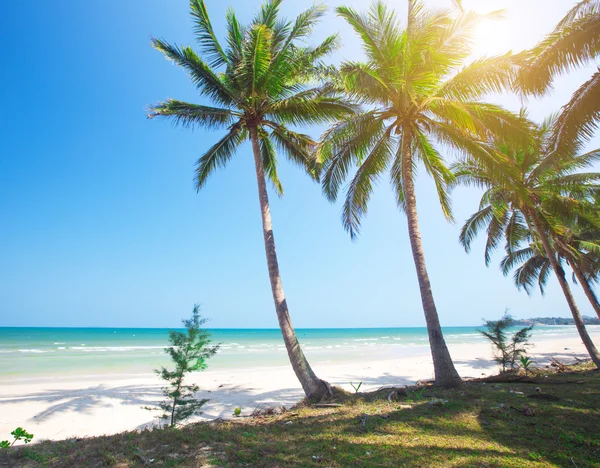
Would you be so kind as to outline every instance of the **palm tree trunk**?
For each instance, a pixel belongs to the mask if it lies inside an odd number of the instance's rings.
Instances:
[[[570,265],[573,270],[578,281],[582,287],[586,296],[590,302],[594,310],[600,319],[600,304],[594,292],[591,288],[589,282],[585,277],[578,264],[573,258],[569,256],[568,259]]]
[[[311,368],[301,348],[291,321],[281,280],[274,238],[263,164],[256,127],[249,129],[253,149],[259,197],[262,218],[263,232],[269,276],[278,320],[290,361],[293,369],[302,386],[307,398],[315,397],[320,398],[328,392],[328,387],[326,383],[318,378]]]
[[[583,320],[569,286],[566,280],[564,271],[558,263],[556,259],[555,253],[537,215],[533,209],[527,209],[527,213],[533,222],[536,232],[541,241],[547,256],[558,280],[573,316],[575,325],[584,344],[592,360],[599,369],[600,367],[600,354],[595,346],[588,333]]]
[[[410,151],[411,133],[409,126],[404,126],[402,133],[402,181],[410,242],[419,284],[422,303],[427,326],[430,346],[433,360],[436,385],[447,387],[456,387],[462,385],[462,380],[455,368],[443,336],[427,270],[419,227],[412,169],[412,160]]]

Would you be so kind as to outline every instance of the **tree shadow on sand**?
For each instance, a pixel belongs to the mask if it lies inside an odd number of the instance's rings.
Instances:
[[[93,415],[95,409],[112,407],[115,403],[135,407],[153,407],[163,399],[161,385],[129,385],[115,386],[97,385],[79,389],[55,389],[22,395],[8,395],[0,400],[0,405],[27,402],[48,403],[47,407],[33,416],[29,421],[44,422],[56,415],[67,412],[72,412]],[[236,407],[241,407],[248,413],[257,406],[270,404],[291,406],[299,401],[303,396],[301,388],[289,388],[260,392],[248,386],[224,384],[216,391],[201,390],[196,394],[199,399],[208,397],[209,401],[204,408],[202,416],[195,419],[212,419],[230,417]],[[149,412],[149,420],[135,428],[142,429],[158,422]]]
[[[13,395],[1,399],[0,404],[6,404],[24,402],[32,402],[50,403],[48,407],[34,416],[36,421],[42,421],[62,412],[72,411],[80,413],[92,414],[94,409],[101,407],[107,407],[111,406],[107,400],[116,400],[129,405],[143,406],[154,403],[162,393],[157,386],[141,386],[127,385],[115,387],[109,387],[102,384],[79,389],[60,389],[50,390],[19,396]]]
[[[499,401],[517,405],[522,396],[510,392],[510,386],[482,390],[481,384],[471,383],[462,390],[443,391],[427,388],[419,401],[400,401],[389,404],[385,398],[371,401],[368,414],[364,413],[365,407],[353,404],[350,400],[341,408],[325,408],[316,413],[299,417],[289,414],[255,420],[192,424],[177,430],[166,429],[139,433],[127,433],[78,441],[75,450],[69,441],[52,445],[53,454],[66,465],[80,466],[85,460],[106,458],[106,453],[132,453],[131,447],[153,459],[158,464],[172,463],[175,455],[179,466],[192,466],[212,454],[221,465],[265,467],[312,466],[398,467],[405,466],[524,466],[524,462],[565,466],[575,454],[578,467],[587,466],[581,455],[582,447],[573,445],[572,452],[557,443],[580,443],[573,437],[567,441],[564,436],[537,432],[519,412],[491,418]],[[581,420],[577,420],[577,411],[591,407],[591,402],[579,408],[568,408],[554,404],[552,417],[572,419],[574,433]],[[446,404],[432,404],[432,398],[446,398]],[[549,453],[540,453],[539,447],[549,447]],[[584,447],[590,453],[595,447]],[[592,419],[586,416],[585,425]]]

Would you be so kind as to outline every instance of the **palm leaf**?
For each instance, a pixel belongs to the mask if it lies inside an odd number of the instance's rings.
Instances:
[[[243,50],[243,40],[245,32],[245,28],[240,23],[237,18],[233,9],[229,7],[226,13],[227,43],[229,63],[233,66],[239,64],[242,58]]]
[[[182,49],[176,46],[171,45],[164,41],[153,37],[152,42],[153,47],[160,51],[169,59],[189,72],[190,77],[201,94],[210,98],[221,105],[230,106],[237,102],[234,92],[225,85],[206,63],[201,60],[190,47]]]
[[[437,93],[438,96],[446,98],[458,99],[467,101],[477,99],[486,94],[495,93],[501,93],[506,90],[510,90],[515,79],[519,64],[523,61],[523,55],[514,55],[510,52],[506,54],[494,57],[484,57],[476,60],[464,68],[449,80],[444,83]]]
[[[600,123],[600,71],[597,71],[590,79],[575,91],[570,100],[563,108],[557,120],[552,137],[552,141],[556,152],[561,153],[573,154],[594,136],[596,130]]]
[[[273,125],[271,136],[278,147],[288,158],[291,161],[304,169],[309,176],[314,180],[319,180],[319,165],[316,158],[315,152],[316,142],[307,135],[294,132],[281,125]]]
[[[517,265],[523,263],[531,258],[537,254],[531,247],[526,247],[521,249],[512,251],[507,254],[501,261],[500,266],[502,271],[505,276]]]
[[[424,165],[427,172],[433,179],[436,186],[439,201],[444,215],[448,220],[453,221],[450,198],[447,185],[453,183],[454,179],[454,175],[445,165],[442,157],[432,145],[425,135],[421,132],[417,132],[417,137],[415,141],[417,152]]]
[[[278,176],[277,169],[277,159],[275,149],[272,141],[268,133],[263,131],[259,136],[259,143],[263,166],[266,176],[270,181],[277,195],[281,197],[284,193],[283,188]]]
[[[484,254],[485,265],[489,266],[493,252],[496,250],[503,237],[506,224],[508,221],[508,213],[506,209],[497,210],[492,204],[492,212],[495,212],[488,225],[487,232],[487,237]]]
[[[488,204],[485,208],[481,209],[467,219],[460,232],[459,237],[459,241],[467,253],[470,252],[472,242],[477,236],[480,230],[491,223],[493,216],[492,206]]]
[[[194,23],[194,30],[197,40],[201,46],[201,50],[207,61],[210,67],[218,67],[224,64],[230,64],[229,58],[223,50],[216,37],[208,14],[204,0],[190,0],[191,13]]]
[[[553,79],[562,72],[581,67],[595,58],[600,53],[600,14],[591,14],[578,17],[569,23],[557,28],[544,38],[531,52],[532,58],[528,66],[523,69],[520,78],[520,83],[525,91],[540,95],[547,91]]]
[[[216,168],[223,168],[231,158],[237,148],[246,136],[246,132],[239,123],[233,125],[225,136],[208,150],[197,162],[196,175],[196,190],[199,191],[205,184]]]
[[[322,187],[327,198],[331,201],[336,200],[338,191],[346,176],[352,163],[356,161],[360,163],[368,153],[373,144],[380,138],[384,131],[384,125],[375,112],[367,112],[363,114],[342,120],[323,134],[317,150],[317,158],[324,167]]]
[[[192,127],[197,126],[209,129],[218,129],[232,124],[234,118],[240,117],[239,113],[227,109],[198,105],[172,99],[159,103],[151,107],[148,117],[153,118],[159,116],[164,117],[168,117],[177,124],[187,127]]]
[[[394,143],[391,139],[391,128],[389,128],[373,146],[368,156],[360,166],[348,188],[345,201],[342,210],[342,222],[344,227],[349,233],[353,240],[356,238],[360,230],[361,219],[367,214],[367,206],[373,189],[373,185],[379,178],[382,173],[387,169],[392,155]]]
[[[266,26],[257,24],[251,27],[247,34],[247,44],[244,48],[241,71],[240,69],[239,77],[248,91],[254,103],[255,101],[263,91],[261,85],[266,76],[271,59],[271,46],[272,33]]]

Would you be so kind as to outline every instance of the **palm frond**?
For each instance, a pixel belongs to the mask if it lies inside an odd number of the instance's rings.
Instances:
[[[476,60],[464,68],[453,77],[444,83],[436,94],[441,97],[468,101],[481,98],[483,95],[493,93],[500,93],[511,89],[519,66],[523,59],[523,55],[513,55],[510,51],[509,53],[494,57],[484,57]]]
[[[553,271],[552,267],[549,261],[546,261],[541,267],[538,274],[538,284],[541,294],[545,296],[545,288],[547,284],[548,280],[551,275]]]
[[[160,51],[169,59],[186,70],[189,74],[201,95],[207,96],[219,104],[226,106],[230,106],[237,102],[234,92],[225,85],[206,63],[199,58],[191,48],[187,47],[183,49],[156,38],[152,38],[152,43],[153,47]]]
[[[508,222],[505,228],[504,236],[506,240],[506,250],[508,254],[514,251],[521,243],[530,239],[531,238],[531,234],[526,224],[523,214],[517,210],[512,210],[512,212]]]
[[[380,12],[386,8],[382,2],[375,2],[371,8],[371,15],[360,14],[353,9],[345,6],[341,6],[336,9],[337,14],[345,19],[359,36],[361,38],[365,52],[369,58],[375,62],[386,63],[393,60],[394,56],[387,55],[385,50],[382,46],[380,39],[381,33],[383,32],[380,28],[391,32],[396,30],[396,21],[394,15],[386,15],[388,24],[382,25],[376,20],[384,16]]]
[[[206,7],[204,0],[190,0],[191,13],[194,23],[194,30],[197,39],[201,47],[201,51],[206,58],[207,62],[210,67],[218,67],[224,64],[230,64],[229,58],[222,48],[214,32]]]
[[[531,247],[526,247],[521,249],[512,251],[505,256],[500,263],[500,267],[503,274],[507,276],[510,272],[516,265],[521,264],[525,262],[537,254]]]
[[[227,134],[218,142],[209,149],[197,162],[196,175],[195,179],[196,183],[196,190],[199,191],[205,184],[216,168],[223,168],[231,158],[237,148],[246,137],[246,132],[238,122],[232,126]]]
[[[275,28],[279,11],[279,8],[283,0],[268,0],[263,3],[259,12],[255,18],[252,24],[259,25],[263,25],[272,30]]]
[[[448,185],[454,182],[454,175],[446,166],[442,157],[427,138],[425,134],[421,132],[417,132],[415,143],[417,153],[424,165],[427,172],[434,181],[442,211],[447,220],[453,221],[451,203],[449,194]]]
[[[226,17],[227,39],[229,63],[234,67],[238,65],[241,61],[243,52],[243,42],[245,31],[245,29],[238,20],[234,10],[231,7],[226,10]]]
[[[354,241],[360,230],[361,219],[367,214],[367,207],[373,188],[373,184],[378,180],[380,176],[388,167],[394,147],[394,143],[391,138],[391,129],[390,127],[373,146],[370,153],[358,169],[352,181],[349,185],[346,196],[345,202],[342,209],[342,222],[344,227]]]
[[[561,20],[554,29],[559,30],[572,24],[576,19],[590,15],[595,15],[600,14],[600,0],[581,0],[577,2]]]
[[[460,129],[449,123],[435,121],[428,123],[427,127],[428,131],[442,144],[449,148],[454,150],[464,157],[473,159],[477,166],[486,173],[490,180],[496,180],[502,182],[509,180],[514,174],[515,168],[507,163],[507,158],[499,151],[498,147],[492,144],[479,140],[471,134]],[[462,183],[471,179],[470,177],[457,177],[457,181]],[[485,187],[484,183],[481,187]]]
[[[150,107],[149,118],[159,117],[168,117],[177,124],[186,127],[192,127],[196,126],[209,129],[219,129],[232,124],[234,119],[240,117],[240,114],[228,109],[218,108],[193,104],[173,99],[169,99]]]
[[[259,96],[261,90],[261,84],[264,80],[267,74],[271,60],[271,46],[272,34],[270,29],[263,25],[259,24],[254,24],[248,31],[246,37],[247,43],[244,48],[241,68],[238,74],[239,78],[249,92],[249,96],[254,103]]]
[[[271,183],[274,190],[279,197],[283,196],[284,192],[281,182],[280,182],[277,170],[277,159],[275,149],[272,141],[268,133],[264,131],[259,133],[259,143],[263,166],[265,175]]]
[[[334,125],[323,134],[320,143],[317,148],[317,158],[323,165],[324,169],[322,181],[322,188],[326,197],[333,202],[337,197],[339,188],[344,181],[353,162],[362,162],[372,145],[380,138],[384,131],[384,125],[382,120],[378,118],[374,111],[344,119]]]
[[[345,118],[355,113],[359,108],[342,96],[336,95],[332,93],[330,87],[326,86],[311,89],[295,94],[288,98],[273,102],[266,110],[266,114],[269,118],[278,122],[296,125],[313,124],[321,124]]]
[[[319,19],[325,14],[327,8],[323,5],[316,4],[299,14],[293,24],[290,28],[286,38],[277,52],[276,61],[281,54],[285,54],[289,47],[297,40],[305,38],[310,35]]]
[[[595,184],[593,183],[600,180],[600,173],[593,172],[595,173],[578,173],[555,177],[544,181],[544,185],[562,189],[574,188],[578,188],[582,185]],[[597,151],[598,159],[600,159],[600,151]],[[596,185],[591,187],[596,188]]]
[[[494,214],[489,223],[487,230],[487,238],[484,253],[485,265],[489,266],[493,252],[495,251],[503,238],[506,224],[508,220],[508,214],[507,210],[500,207],[494,207],[492,204],[492,211]]]
[[[491,205],[487,205],[487,206],[479,210],[466,220],[465,223],[461,229],[459,236],[459,241],[467,253],[470,252],[472,242],[477,236],[482,228],[489,225],[494,215],[492,209]]]
[[[395,92],[390,89],[384,78],[380,74],[378,69],[371,64],[365,64],[357,62],[343,62],[340,69],[343,78],[343,82],[345,90],[349,95],[365,103],[373,103],[388,104]]]
[[[315,148],[317,144],[314,140],[307,135],[292,131],[282,125],[272,124],[272,131],[271,136],[277,146],[288,158],[292,162],[303,168],[310,177],[314,180],[319,180],[319,175],[320,167],[316,158],[315,152]]]
[[[395,157],[390,170],[390,179],[391,187],[396,199],[396,204],[400,211],[405,212],[406,207],[405,202],[403,171],[403,157],[402,153],[403,135],[400,134]],[[417,167],[415,160],[415,158],[411,158],[410,164],[412,164],[411,170],[414,178]]]
[[[530,295],[537,280],[539,279],[540,271],[545,264],[549,263],[546,257],[540,256],[533,256],[527,260],[516,270],[513,278],[516,286],[520,289],[522,288]]]
[[[526,92],[541,95],[549,89],[554,78],[561,73],[583,66],[599,55],[600,51],[600,14],[591,14],[579,17],[567,24],[554,30],[535,46],[530,53],[532,57],[528,65],[522,70],[519,82]]]
[[[552,137],[552,141],[556,152],[561,153],[573,154],[594,136],[596,130],[600,123],[600,69],[585,83],[576,90],[568,103],[564,106],[557,120]],[[600,20],[598,27],[600,30]]]

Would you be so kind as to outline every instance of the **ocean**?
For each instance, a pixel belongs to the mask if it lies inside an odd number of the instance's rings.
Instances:
[[[169,362],[163,348],[168,345],[168,329],[136,328],[22,328],[0,327],[0,381],[8,381],[50,378],[57,375],[65,377],[81,377],[102,374],[147,374]],[[403,357],[425,353],[429,347],[426,328],[344,328],[340,329],[297,329],[297,333],[304,351],[311,363],[344,363]],[[244,368],[267,367],[288,364],[285,348],[278,329],[212,329],[211,333],[214,344],[220,343],[219,353],[207,362],[210,369]],[[486,342],[475,327],[445,327],[443,331],[448,345]],[[534,340],[541,340],[558,336],[578,336],[574,326],[542,326],[534,328]]]

